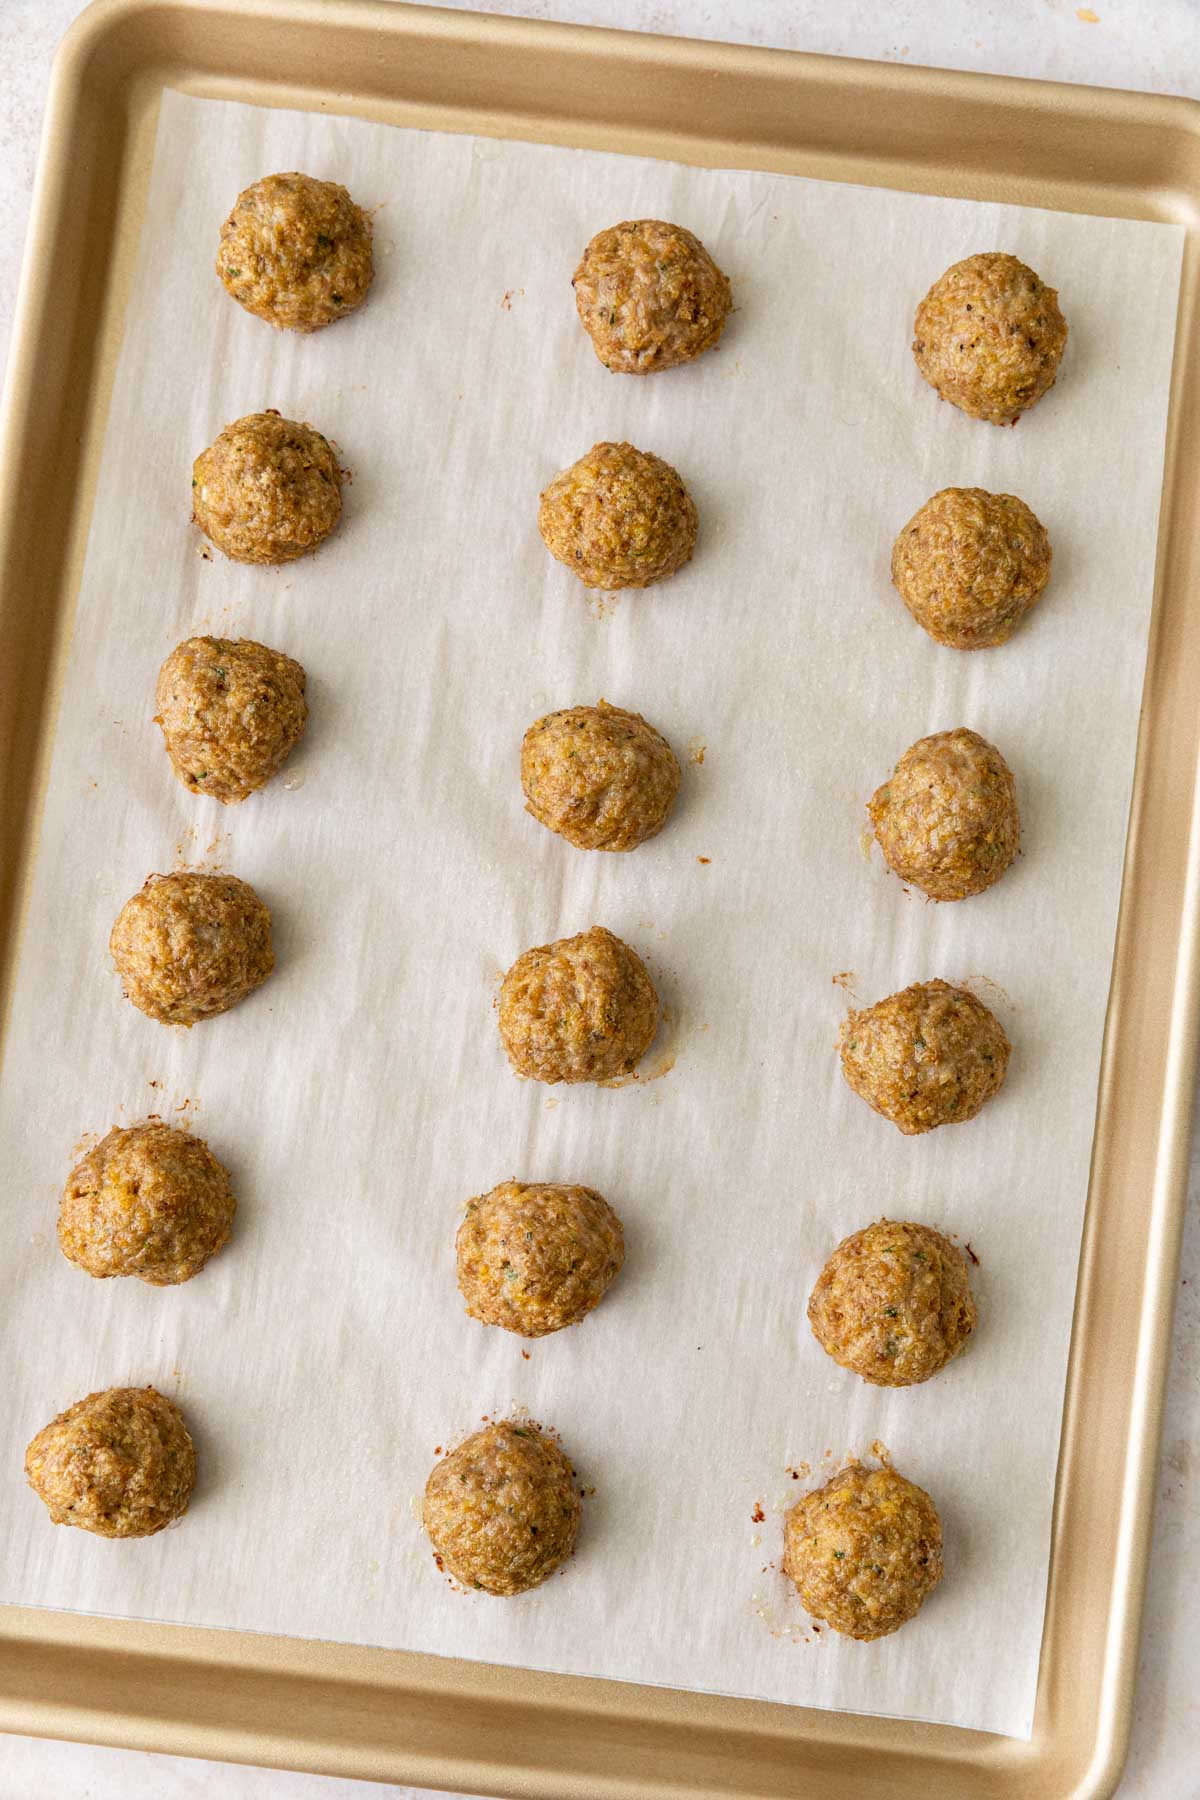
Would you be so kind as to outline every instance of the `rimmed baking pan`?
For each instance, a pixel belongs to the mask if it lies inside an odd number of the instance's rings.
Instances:
[[[1052,1566],[1033,1740],[317,1643],[5,1608],[0,1615],[0,1724],[16,1730],[512,1795],[859,1795],[1100,1795],[1113,1788],[1127,1736],[1184,1187],[1197,1018],[1195,781],[1200,734],[1200,619],[1188,604],[1200,565],[1194,461],[1200,428],[1195,306],[1200,140],[1194,104],[350,1],[333,8],[307,0],[101,0],[73,28],[56,62],[7,387],[0,507],[0,674],[3,969],[8,1003],[61,673],[163,88],[457,130],[1131,218],[1171,220],[1187,228],[1151,638],[1059,1468]]]

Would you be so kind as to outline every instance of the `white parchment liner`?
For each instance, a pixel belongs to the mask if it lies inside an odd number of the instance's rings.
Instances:
[[[372,1643],[1028,1734],[1035,1690],[1060,1413],[1147,629],[1182,232],[1178,228],[985,206],[167,97],[75,627],[0,1100],[10,1234],[0,1282],[0,1598],[10,1601]],[[86,1279],[55,1249],[55,1203],[80,1136],[155,1111],[193,1123],[232,1169],[241,1205],[233,1243],[201,1277],[178,1291]],[[592,1496],[576,1557],[562,1576],[517,1602],[455,1593],[436,1572],[412,1511],[437,1449],[514,1404],[558,1428]],[[870,1647],[813,1632],[778,1571],[782,1508],[844,1456],[878,1442],[935,1497],[946,1526],[946,1579],[915,1625]],[[803,1308],[818,1267],[841,1236],[882,1213],[941,1224],[977,1250],[981,1326],[971,1352],[923,1389],[875,1391],[834,1367],[810,1339]],[[585,1326],[529,1346],[462,1315],[451,1245],[462,1201],[511,1175],[594,1184],[625,1217],[630,1255],[620,1282]],[[511,1076],[495,1033],[495,981],[520,949],[602,921],[644,953],[671,1013],[642,1081],[617,1091],[546,1089]],[[178,1396],[199,1440],[202,1481],[185,1522],[151,1542],[111,1543],[52,1526],[21,1478],[25,1440],[90,1388],[147,1380]],[[930,975],[983,981],[1016,1046],[1007,1089],[975,1123],[906,1141],[844,1088],[832,1049],[846,973],[861,1004]],[[928,906],[863,854],[863,801],[913,738],[963,722],[997,742],[1018,775],[1026,854],[994,891],[960,906]],[[112,917],[147,874],[182,861],[227,867],[256,885],[275,911],[278,973],[252,1002],[189,1033],[155,1026],[125,1002],[105,950]],[[255,636],[299,657],[309,671],[312,729],[283,780],[238,809],[192,799],[171,777],[152,718],[155,670],[176,640],[198,631]],[[344,181],[377,214],[378,284],[359,316],[311,339],[275,333],[225,298],[211,270],[219,224],[238,189],[265,171],[297,167]],[[909,356],[913,303],[950,260],[993,246],[1016,251],[1058,287],[1072,335],[1058,388],[1015,430],[992,429],[938,403]],[[966,657],[933,645],[909,620],[887,580],[892,537],[929,493],[951,483],[1020,493],[1051,531],[1055,576],[1039,611],[1007,648]],[[188,522],[190,460],[232,418],[267,405],[320,426],[353,471],[342,530],[314,559],[279,572],[204,560]],[[717,354],[641,382],[605,372],[576,324],[569,282],[581,245],[600,226],[645,214],[695,228],[731,277],[738,309]],[[540,711],[601,696],[649,715],[687,764],[671,827],[631,857],[582,856],[524,815],[517,771],[520,734]],[[669,584],[597,606],[546,553],[534,527],[540,487],[597,439],[626,437],[677,465],[701,510],[698,557]]]

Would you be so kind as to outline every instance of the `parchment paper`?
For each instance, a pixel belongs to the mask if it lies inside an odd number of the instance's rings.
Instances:
[[[1035,1688],[1060,1411],[1147,632],[1181,231],[392,128],[167,95],[66,681],[0,1104],[9,1229],[0,1278],[0,1598],[17,1602],[356,1641],[1029,1734]],[[241,1207],[230,1248],[184,1289],[88,1280],[54,1246],[56,1200],[81,1136],[153,1111],[193,1123],[232,1170]],[[454,1592],[436,1572],[413,1510],[437,1450],[514,1405],[559,1429],[591,1496],[576,1559],[542,1590],[514,1602]],[[946,1527],[946,1579],[915,1624],[870,1647],[813,1631],[778,1571],[783,1507],[877,1440],[936,1499]],[[883,1213],[937,1223],[973,1244],[982,1323],[971,1351],[923,1389],[876,1391],[835,1367],[810,1338],[803,1307],[820,1264],[843,1235]],[[627,1270],[591,1320],[531,1347],[463,1316],[451,1245],[464,1200],[511,1175],[594,1184],[624,1215]],[[602,921],[645,954],[671,1014],[639,1082],[617,1090],[544,1089],[508,1072],[493,1014],[498,975],[523,948]],[[114,1544],[51,1525],[21,1476],[26,1439],[89,1389],[149,1380],[180,1398],[198,1441],[202,1482],[183,1524],[150,1541]],[[1007,1088],[976,1122],[906,1141],[848,1092],[832,1051],[847,975],[860,1004],[932,975],[984,983],[1016,1046]],[[1026,854],[994,891],[960,906],[928,906],[863,852],[864,800],[912,739],[963,722],[998,743],[1018,775]],[[238,809],[193,799],[172,779],[152,717],[155,670],[178,639],[202,631],[254,636],[297,655],[309,670],[312,729],[284,779]],[[255,884],[275,911],[278,973],[251,1002],[188,1033],[154,1025],[125,1002],[105,949],[112,917],[148,873],[183,862],[224,866]],[[1012,249],[1058,286],[1072,334],[1058,388],[1014,430],[991,429],[937,402],[908,353],[914,302],[950,260],[990,246]],[[226,299],[211,270],[220,221],[242,185],[293,166],[342,180],[377,213],[378,284],[360,315],[311,339],[274,332]],[[892,537],[928,494],[949,483],[1019,492],[1049,527],[1056,559],[1046,600],[1007,648],[966,657],[935,646],[910,621],[887,580]],[[698,231],[731,277],[738,309],[717,354],[643,382],[607,374],[576,324],[569,279],[582,244],[600,226],[639,214],[679,219]],[[342,530],[314,559],[280,572],[205,560],[188,522],[190,460],[232,418],[267,405],[320,426],[353,470]],[[601,696],[649,715],[687,764],[671,827],[631,857],[578,854],[523,813],[517,747],[540,711]],[[683,473],[703,521],[696,561],[668,585],[597,605],[544,550],[534,525],[539,489],[595,440],[627,436]]]

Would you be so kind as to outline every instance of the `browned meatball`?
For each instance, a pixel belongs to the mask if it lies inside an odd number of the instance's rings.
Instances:
[[[1020,842],[1020,826],[1014,778],[1001,753],[977,733],[961,728],[918,740],[903,755],[890,778],[871,798],[868,809],[885,861],[898,876],[936,901],[955,901],[981,893],[998,881],[1016,857]]]
[[[588,244],[572,281],[578,314],[601,362],[613,371],[641,375],[691,361],[717,344],[732,306],[730,284],[698,238],[685,228],[657,220],[627,221],[598,233]]]
[[[341,471],[332,445],[314,428],[269,411],[245,416],[227,427],[194,462],[192,480],[193,516],[198,527],[233,561],[255,564],[281,564],[312,552],[332,533],[341,516]]]
[[[129,999],[140,1011],[161,1023],[190,1025],[228,1010],[264,982],[274,969],[270,911],[251,887],[233,876],[183,870],[169,875],[152,875],[122,909],[111,931],[109,947]]]
[[[553,556],[578,576],[587,587],[608,590],[645,587],[675,573],[692,558],[698,527],[697,510],[676,470],[659,458],[625,443],[600,443],[552,481],[541,496],[538,522],[542,538]]]
[[[469,1316],[532,1339],[580,1322],[599,1303],[624,1262],[624,1237],[620,1218],[598,1193],[587,1187],[507,1181],[470,1202],[456,1238],[457,1279]]]
[[[343,186],[293,171],[266,176],[242,191],[222,228],[216,270],[228,293],[249,312],[280,329],[309,333],[347,315],[361,304],[373,279],[372,222]]]
[[[33,1438],[26,1451],[25,1468],[29,1484],[44,1502],[54,1523],[74,1526],[107,1538],[150,1537],[185,1513],[197,1478],[194,1445],[177,1405],[152,1388],[114,1388],[92,1393],[63,1412]]]
[[[679,764],[668,742],[639,714],[612,707],[602,700],[597,707],[577,706],[539,718],[526,732],[522,747],[521,770],[528,811],[540,822],[582,850],[631,851],[663,828],[682,779]]]
[[[191,1279],[228,1240],[236,1208],[228,1174],[201,1138],[161,1123],[153,1122],[129,1128],[115,1128],[73,1169],[60,1202],[58,1240],[65,1257],[94,1277],[133,1276],[153,1285],[174,1285]]]
[[[1032,510],[1016,496],[977,489],[947,488],[934,495],[914,515],[896,538],[891,561],[892,580],[914,620],[937,642],[963,651],[997,646],[1006,642],[1040,597],[1050,578],[1052,554],[1048,535]]]
[[[913,985],[867,1008],[849,1013],[840,1028],[839,1045],[842,1071],[849,1086],[875,1110],[909,1136],[973,1118],[1004,1083],[1011,1047],[1004,1031],[992,1012],[967,990],[936,980]]]
[[[423,1501],[423,1523],[440,1566],[464,1586],[503,1596],[520,1594],[543,1583],[573,1552],[582,1508],[571,1465],[559,1445],[533,1425],[505,1421],[487,1425],[436,1464],[428,1480]]]
[[[819,1276],[808,1304],[808,1316],[815,1338],[834,1361],[875,1385],[894,1387],[918,1384],[931,1378],[964,1348],[977,1323],[966,1258],[941,1232],[919,1224],[884,1220],[857,1231],[838,1245]]]
[[[305,730],[307,715],[305,671],[296,660],[254,641],[197,637],[180,643],[161,666],[156,686],[157,718],[174,772],[192,793],[208,795],[225,804],[241,802],[275,775]]]
[[[915,1616],[943,1575],[942,1528],[929,1494],[888,1467],[872,1470],[853,1464],[801,1500],[786,1514],[784,1571],[795,1584],[806,1610],[844,1636],[865,1641],[889,1635]]]
[[[506,973],[500,994],[499,1029],[512,1067],[518,1075],[548,1083],[602,1082],[632,1071],[653,1042],[658,1022],[658,999],[650,978],[637,953],[612,933],[596,925],[587,932],[525,951]]]
[[[921,373],[939,395],[972,416],[999,425],[1011,424],[1054,385],[1069,331],[1058,305],[1057,293],[1014,256],[1002,253],[979,253],[952,265],[934,284],[919,305],[915,317],[913,351]]]

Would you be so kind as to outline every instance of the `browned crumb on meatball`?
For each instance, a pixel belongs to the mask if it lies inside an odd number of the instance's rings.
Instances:
[[[947,488],[933,495],[906,524],[895,541],[891,562],[892,581],[913,618],[937,642],[963,651],[1004,644],[1038,601],[1050,578],[1052,555],[1048,534],[1032,510],[1018,497],[974,488]]]
[[[309,333],[350,314],[363,302],[373,277],[372,221],[342,185],[296,172],[268,175],[241,192],[222,228],[215,270],[229,294],[249,312],[278,328]]]
[[[686,228],[658,220],[626,221],[598,233],[588,244],[573,278],[576,308],[601,363],[614,372],[642,375],[688,362],[717,345],[732,307],[731,285],[698,238]]]
[[[1069,333],[1054,290],[1017,257],[1003,253],[978,253],[952,265],[931,287],[915,313],[913,351],[920,372],[939,395],[972,416],[999,425],[1011,424],[1053,386]]]
[[[306,679],[304,668],[290,657],[254,641],[196,637],[179,644],[162,664],[156,684],[157,716],[171,764],[180,781],[193,793],[210,796],[225,804],[238,803],[263,786],[277,772],[303,734],[307,722]]]
[[[865,1009],[849,1012],[841,1027],[838,1041],[843,1075],[850,1086],[871,1108],[892,1122],[904,1135],[914,1135],[973,1118],[1004,1084],[1011,1045],[996,1016],[968,990],[935,980],[913,985]]]
[[[237,1206],[227,1172],[202,1139],[162,1123],[152,1122],[128,1128],[115,1128],[72,1170],[59,1205],[58,1240],[64,1256],[94,1277],[134,1276],[155,1286],[172,1285],[192,1279],[228,1240]]]
[[[470,1317],[531,1338],[541,1337],[579,1322],[598,1305],[624,1261],[624,1236],[620,1219],[599,1193],[587,1187],[556,1184],[526,1184],[514,1180],[501,1183],[486,1194],[470,1201],[456,1238],[457,1280]]]
[[[804,1496],[786,1515],[783,1569],[796,1586],[805,1609],[843,1635],[865,1642],[891,1634],[915,1616],[943,1576],[943,1547],[941,1521],[929,1494],[888,1467],[869,1470],[856,1463],[843,1470],[822,1487]]]
[[[582,1509],[571,1464],[558,1444],[534,1425],[506,1421],[488,1424],[436,1464],[426,1484],[422,1520],[440,1567],[465,1586],[503,1597],[523,1593],[543,1583],[573,1553]]]
[[[282,418],[275,410],[248,415],[227,426],[193,464],[192,488],[193,520],[229,559],[249,564],[281,564],[312,552],[331,534],[340,519],[342,473],[332,444],[310,425]]]
[[[92,1393],[63,1412],[34,1437],[26,1450],[25,1469],[29,1483],[46,1506],[53,1523],[74,1526],[106,1538],[137,1538],[156,1534],[185,1513],[196,1481],[196,1457],[193,1442],[177,1405],[151,1387],[111,1389]]]
[[[978,1321],[965,1255],[944,1236],[928,1226],[882,1220],[852,1234],[836,1247],[818,1278],[808,1303],[808,1316],[815,1339],[834,1361],[875,1385],[897,1387],[922,1383],[936,1374],[964,1348]]]
[[[692,558],[698,530],[698,512],[677,471],[660,458],[625,443],[599,443],[551,482],[541,496],[538,522],[541,535],[552,555],[578,576],[587,587],[605,590],[646,587],[675,573]]]
[[[254,991],[274,969],[270,911],[249,885],[230,875],[184,871],[151,877],[120,911],[108,942],[128,999],[144,1014],[163,1023],[188,1025],[224,1012]]]
[[[657,994],[642,961],[630,947],[606,929],[596,925],[584,933],[530,949],[520,956],[505,975],[500,994],[499,1029],[512,1067],[518,1075],[548,1083],[601,1082],[631,1072],[654,1041],[659,1011]]]
[[[579,849],[621,852],[632,850],[661,831],[680,787],[680,766],[668,742],[641,715],[610,706],[602,699],[596,707],[576,706],[541,717],[525,733],[521,757],[522,784],[531,816]]]
[[[998,881],[1016,857],[1020,844],[1020,824],[1014,777],[1000,752],[973,730],[959,728],[920,739],[904,753],[887,782],[868,801],[868,811],[885,860],[896,875],[936,901],[956,901],[981,893]]]

